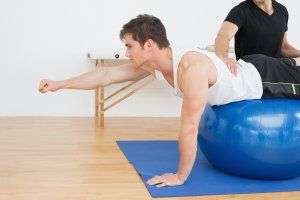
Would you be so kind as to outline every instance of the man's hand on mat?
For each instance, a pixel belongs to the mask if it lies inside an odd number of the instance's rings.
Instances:
[[[61,84],[60,81],[54,81],[46,79],[42,79],[44,80],[41,80],[39,86],[39,90],[41,93],[45,93],[51,91],[53,92],[56,91],[61,88]]]
[[[232,73],[235,75],[237,75],[237,64],[236,60],[228,57],[224,58],[222,58],[222,60],[227,66],[231,72]]]
[[[167,173],[160,176],[155,176],[148,180],[147,183],[147,184],[152,185],[156,185],[157,187],[172,186],[182,185],[185,182],[181,180],[177,174],[171,173]]]

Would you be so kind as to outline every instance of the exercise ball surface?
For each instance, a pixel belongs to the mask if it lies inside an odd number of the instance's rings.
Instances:
[[[300,101],[288,99],[263,99],[261,100],[250,100],[232,103],[219,106],[206,106],[205,110],[200,121],[198,131],[198,143],[202,151],[212,166],[224,172],[249,178],[272,180],[287,179],[296,177],[300,175]]]

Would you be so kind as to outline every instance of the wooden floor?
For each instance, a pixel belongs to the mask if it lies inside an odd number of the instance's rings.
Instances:
[[[139,177],[115,144],[116,139],[131,140],[159,139],[163,140],[176,139],[179,128],[179,120],[175,118],[115,118],[107,120],[105,129],[96,128],[93,118],[26,117],[1,117],[0,123],[0,200],[96,200],[100,199],[111,200],[119,200],[123,199],[138,200],[151,199]],[[209,196],[182,198],[163,198],[164,200],[175,199],[230,200],[262,200],[277,199],[300,200],[300,191],[290,193],[279,193],[244,195]]]

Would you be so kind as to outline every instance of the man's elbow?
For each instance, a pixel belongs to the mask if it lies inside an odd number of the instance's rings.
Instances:
[[[289,52],[288,45],[283,44],[281,48],[281,53],[283,57],[289,57]]]

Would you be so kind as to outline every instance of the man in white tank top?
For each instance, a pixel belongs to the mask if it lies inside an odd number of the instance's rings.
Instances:
[[[159,19],[153,16],[147,15],[140,15],[124,25],[120,33],[120,37],[123,41],[127,49],[126,55],[131,61],[131,63],[111,68],[105,68],[100,71],[94,71],[82,74],[76,77],[67,79],[60,81],[56,81],[45,79],[41,80],[39,87],[39,91],[43,93],[65,89],[83,89],[88,90],[111,84],[133,80],[151,74],[156,74],[158,78],[163,77],[171,86],[175,88],[177,94],[181,95],[183,99],[181,117],[181,129],[178,140],[180,153],[180,158],[177,172],[164,174],[152,177],[147,183],[151,185],[156,185],[159,187],[180,185],[184,183],[189,176],[195,160],[197,148],[197,133],[199,121],[207,103],[214,105],[218,105],[246,99],[256,99],[261,97],[262,93],[262,89],[260,77],[254,66],[248,63],[241,61],[237,76],[232,75],[224,63],[217,57],[213,54],[206,54],[197,49],[191,49],[179,52],[175,48],[171,48],[167,38],[165,28]]]

